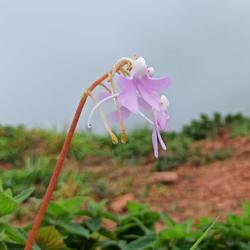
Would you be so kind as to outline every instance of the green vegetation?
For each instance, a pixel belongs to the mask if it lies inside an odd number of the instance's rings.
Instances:
[[[117,249],[126,250],[155,250],[198,249],[202,250],[221,249],[229,250],[240,249],[249,249],[250,235],[249,236],[250,218],[250,204],[246,203],[243,204],[243,212],[241,216],[229,215],[224,222],[216,222],[211,218],[201,218],[198,224],[194,225],[193,221],[189,220],[183,223],[177,223],[167,215],[162,213],[153,211],[144,205],[133,202],[129,202],[127,208],[127,214],[122,216],[118,216],[107,211],[105,207],[105,201],[98,203],[91,201],[87,202],[87,207],[83,208],[84,199],[78,196],[67,200],[58,200],[50,203],[47,213],[36,239],[35,250],[69,250],[90,249],[113,250]],[[22,228],[11,226],[11,220],[20,208],[20,204],[31,195],[33,189],[24,190],[20,195],[13,196],[11,190],[4,190],[0,186],[0,249],[7,250],[19,250],[23,249],[28,231],[31,225],[28,225]],[[161,223],[162,229],[156,230],[157,223]],[[35,201],[39,204],[39,199]]]
[[[219,113],[215,113],[211,119],[206,115],[201,115],[200,119],[192,121],[190,125],[184,126],[183,130],[179,133],[171,132],[162,135],[168,146],[168,153],[161,158],[157,164],[156,169],[161,169],[162,164],[166,165],[164,169],[172,168],[177,166],[199,156],[200,149],[192,148],[192,142],[202,140],[211,137],[217,136],[226,131],[228,131],[233,139],[238,136],[246,136],[250,134],[250,119],[239,114],[222,117]],[[102,162],[111,158],[115,161],[126,164],[133,164],[145,161],[145,158],[152,156],[151,135],[150,129],[145,128],[133,131],[129,133],[129,140],[127,144],[113,145],[107,136],[98,136],[85,133],[78,133],[74,136],[69,153],[68,158],[77,161],[83,161],[90,158],[95,158],[100,160],[96,162]],[[28,129],[23,126],[16,127],[4,126],[0,126],[0,162],[12,164],[16,166],[23,166],[28,158],[44,156],[55,159],[62,146],[65,136],[65,132],[56,133],[55,131],[51,131],[40,129]]]
[[[201,115],[200,119],[192,121],[190,125],[184,126],[183,130],[179,133],[171,132],[163,134],[164,140],[167,142],[168,150],[167,154],[162,154],[155,164],[155,169],[159,171],[172,169],[184,163],[190,162],[197,165],[216,160],[224,160],[231,157],[233,150],[229,147],[220,149],[209,152],[205,152],[198,146],[193,146],[193,142],[213,137],[219,136],[223,133],[228,132],[232,138],[240,136],[248,136],[250,133],[250,118],[245,117],[240,114],[230,115],[223,117],[217,112],[210,118],[206,115]],[[85,160],[94,159],[96,163],[104,162],[109,159],[115,162],[132,165],[139,162],[143,163],[147,159],[152,157],[151,132],[150,129],[145,128],[132,131],[129,135],[129,142],[126,144],[113,145],[107,136],[99,136],[83,133],[77,133],[73,139],[68,156],[70,160],[81,162]],[[65,136],[64,132],[57,133],[53,131],[38,129],[28,129],[23,126],[16,127],[0,126],[0,163],[9,164],[22,167],[27,165],[27,161],[33,158],[45,157],[50,159],[52,165],[61,149]],[[48,177],[51,172],[48,171]]]
[[[126,215],[118,216],[106,210],[104,202],[94,203],[89,197],[93,196],[101,199],[125,193],[132,180],[129,175],[124,178],[117,190],[111,191],[105,175],[82,171],[81,167],[85,164],[119,164],[134,165],[139,163],[152,162],[151,129],[144,128],[133,131],[129,134],[129,140],[127,144],[113,145],[107,136],[97,136],[80,132],[75,135],[69,153],[66,166],[60,177],[57,190],[54,194],[54,200],[50,205],[41,229],[37,237],[37,244],[35,250],[91,249],[106,250],[115,249],[129,250],[138,249],[153,250],[218,249],[237,249],[241,250],[250,249],[250,204],[243,203],[243,212],[241,216],[229,215],[224,222],[217,222],[210,230],[206,231],[215,220],[211,218],[201,218],[199,222],[195,224],[190,220],[180,224],[172,220],[168,215],[150,210],[144,205],[132,202],[128,204]],[[48,184],[54,166],[65,137],[65,132],[58,132],[39,129],[28,129],[23,126],[16,127],[0,126],[0,176],[2,181],[0,185],[0,250],[22,250],[31,225],[26,223],[31,221]],[[203,147],[210,139],[233,138],[240,136],[248,137],[250,133],[250,119],[239,114],[223,116],[217,113],[210,118],[203,114],[199,120],[192,121],[190,125],[184,127],[182,131],[163,133],[168,149],[167,153],[162,153],[160,157],[153,165],[154,170],[161,171],[170,170],[184,164],[201,165],[215,161],[223,161],[233,156],[234,152],[232,145],[222,143],[220,147]],[[22,224],[25,220],[25,226],[19,228],[11,225]],[[155,230],[159,224],[162,230]]]

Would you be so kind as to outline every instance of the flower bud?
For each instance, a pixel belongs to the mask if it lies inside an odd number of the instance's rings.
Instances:
[[[164,95],[161,95],[160,100],[160,107],[162,111],[164,111],[168,108],[170,103],[169,102],[168,98]]]
[[[152,77],[154,73],[154,68],[152,67],[148,67],[147,69],[147,73],[149,77]]]
[[[140,79],[145,76],[145,75],[147,71],[147,66],[144,58],[140,57],[139,58],[133,61],[132,65],[132,69],[130,73],[131,76],[136,79]]]

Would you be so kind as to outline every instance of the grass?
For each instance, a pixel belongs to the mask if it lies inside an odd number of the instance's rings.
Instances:
[[[200,147],[193,147],[194,142],[218,136],[225,131],[233,138],[240,136],[249,136],[250,132],[250,118],[244,116],[240,114],[230,115],[223,117],[217,112],[211,118],[204,114],[197,120],[193,120],[190,124],[183,127],[183,130],[178,133],[174,132],[163,133],[164,140],[166,141],[168,148],[167,154],[163,154],[155,164],[155,169],[159,171],[172,169],[184,163],[190,162],[198,165],[215,160],[223,160],[229,158],[233,153],[230,148],[220,149],[217,151],[204,153]],[[147,128],[135,130],[129,133],[129,140],[127,144],[123,144],[113,145],[107,136],[98,136],[81,132],[76,133],[73,139],[67,159],[81,163],[85,161],[101,163],[110,161],[111,158],[114,163],[129,165],[143,164],[146,161],[153,159],[151,140],[151,131]],[[36,129],[28,129],[23,126],[14,127],[6,126],[0,126],[0,163],[13,165],[17,167],[22,167],[27,163],[27,159],[43,157],[51,159],[56,159],[61,148],[65,137],[65,132],[57,132],[52,130]]]

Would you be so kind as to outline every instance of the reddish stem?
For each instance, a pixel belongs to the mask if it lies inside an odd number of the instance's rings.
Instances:
[[[94,82],[91,85],[84,93],[79,103],[69,130],[65,140],[60,154],[52,176],[45,195],[43,199],[40,207],[38,212],[35,217],[32,227],[32,228],[28,236],[28,238],[26,242],[25,250],[32,250],[32,247],[35,241],[36,236],[39,229],[47,208],[52,196],[54,190],[57,184],[58,178],[64,162],[65,158],[67,155],[71,141],[73,136],[83,108],[89,94],[90,93],[101,83],[108,77],[109,73],[104,74],[104,75]]]

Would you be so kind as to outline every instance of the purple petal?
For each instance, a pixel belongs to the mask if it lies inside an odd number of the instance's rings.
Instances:
[[[165,144],[161,136],[159,129],[156,129],[158,138],[161,146],[163,150],[167,151],[165,150],[167,149]]]
[[[149,92],[151,91],[147,88],[145,88],[145,84],[143,84],[143,81],[138,81],[137,84],[137,88],[141,96],[147,104],[148,104],[156,110],[159,111],[160,109],[160,103],[159,105],[160,95],[158,93],[154,92]]]
[[[155,158],[158,158],[159,153],[158,152],[158,148],[157,133],[155,127],[152,132],[152,141],[154,153]]]
[[[121,89],[121,93],[118,98],[119,101],[122,107],[123,106],[127,108],[127,109],[133,113],[138,113],[139,109],[138,104],[136,91],[136,87],[134,81],[134,80],[129,79],[122,76],[119,76],[118,81],[120,85]]]
[[[119,121],[119,115],[117,111],[115,111],[108,114],[109,121],[110,120],[117,122]],[[120,110],[121,114],[121,115],[123,119],[127,119],[131,113],[127,108],[123,107],[122,106]]]
[[[167,124],[169,119],[169,115],[167,113],[162,111],[163,112],[159,112],[157,115],[157,123],[160,129],[160,130],[165,131],[166,131],[167,127]]]
[[[147,76],[140,80],[137,80],[137,87],[143,99],[150,105],[155,109],[159,111],[159,101],[161,92],[165,90],[170,84],[170,78],[166,77],[156,79],[154,78],[150,78]]]
[[[164,91],[168,88],[171,83],[171,81],[169,77],[155,78],[145,77],[143,80],[143,84],[146,89],[150,92],[155,92],[160,93]]]
[[[145,102],[143,98],[139,97],[138,96],[138,101],[139,107],[140,105],[143,109],[147,110],[151,110],[153,108],[146,102]]]

